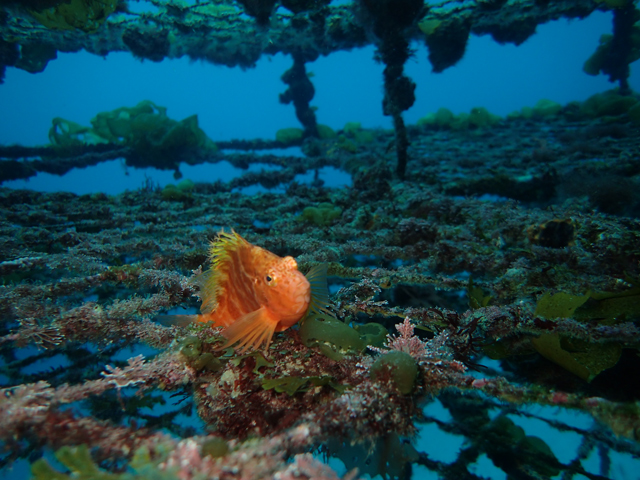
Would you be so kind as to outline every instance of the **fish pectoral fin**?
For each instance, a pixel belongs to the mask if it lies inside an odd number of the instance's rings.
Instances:
[[[152,320],[164,326],[169,327],[171,326],[186,327],[198,320],[199,315],[195,314],[190,315],[186,314],[179,315],[159,315]]]
[[[250,349],[259,349],[263,344],[265,353],[271,342],[272,337],[278,324],[278,320],[273,318],[266,309],[263,307],[239,318],[222,332],[227,341],[223,346],[218,348],[219,351],[237,343],[238,345],[234,348],[239,349],[239,353],[243,353]]]
[[[308,312],[320,314],[331,312],[326,308],[330,305],[329,298],[329,293],[327,283],[327,264],[318,264],[310,269],[308,273],[305,275],[310,284],[311,292],[311,298]]]

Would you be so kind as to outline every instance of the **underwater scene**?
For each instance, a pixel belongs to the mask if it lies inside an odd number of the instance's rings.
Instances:
[[[306,480],[369,479],[640,480],[640,92],[640,5],[631,0],[0,0],[0,480]]]

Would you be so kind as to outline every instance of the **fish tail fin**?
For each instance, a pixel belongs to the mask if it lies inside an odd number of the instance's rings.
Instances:
[[[270,344],[278,322],[271,318],[264,307],[241,317],[223,331],[223,335],[228,341],[222,346],[217,349],[220,350],[225,349],[236,344],[235,348],[239,353],[243,353],[250,349],[259,349],[263,344],[265,354]]]
[[[154,321],[164,326],[168,327],[173,326],[186,327],[195,322],[199,320],[200,315],[194,314],[190,315],[186,314],[180,314],[176,315],[160,315],[154,318]]]
[[[311,298],[308,312],[320,314],[323,313],[330,313],[327,308],[329,304],[329,293],[327,283],[327,264],[323,263],[312,267],[306,275],[306,277],[309,282],[311,289]]]

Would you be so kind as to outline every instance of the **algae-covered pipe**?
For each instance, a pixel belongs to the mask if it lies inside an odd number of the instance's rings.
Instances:
[[[363,5],[371,16],[373,30],[379,41],[378,52],[382,61],[385,65],[384,76],[384,87],[383,114],[393,118],[396,138],[396,153],[398,161],[396,171],[399,178],[404,179],[406,169],[408,141],[406,129],[402,118],[401,113],[411,107],[415,100],[415,83],[403,73],[404,65],[410,54],[407,30],[423,13],[423,0],[362,0]]]

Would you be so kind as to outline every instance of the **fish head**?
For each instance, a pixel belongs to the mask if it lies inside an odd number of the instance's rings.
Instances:
[[[262,272],[262,278],[258,278],[257,285],[261,291],[261,303],[271,311],[280,321],[280,326],[284,328],[290,327],[302,318],[308,310],[311,298],[311,287],[309,282],[303,274],[298,270],[296,260],[290,256],[282,258],[278,257],[264,266],[266,267]]]

